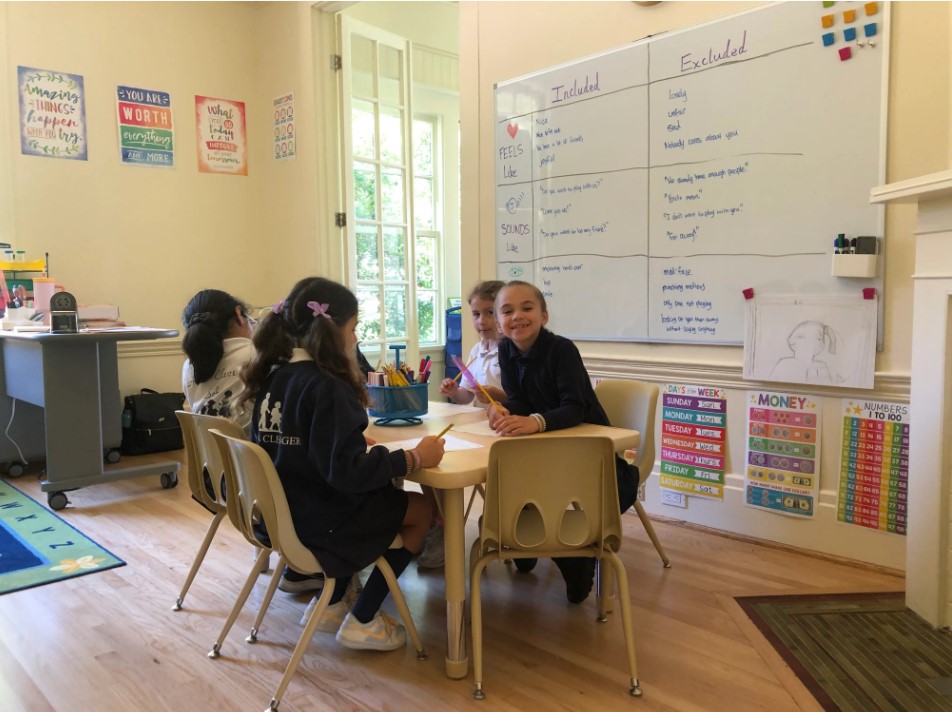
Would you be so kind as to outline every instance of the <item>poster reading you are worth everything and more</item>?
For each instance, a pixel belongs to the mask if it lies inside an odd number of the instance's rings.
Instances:
[[[85,114],[85,96],[83,76],[61,72],[18,66],[21,153],[29,155],[74,160],[87,160],[87,134]]]
[[[662,392],[662,422],[660,475],[659,486],[685,494],[723,500],[723,491],[726,453],[726,402],[722,388],[674,384],[666,384]]]
[[[906,404],[873,401],[845,399],[843,403],[843,414],[840,477],[837,505],[837,519],[842,522],[902,535],[906,534],[910,414]]]
[[[174,167],[174,136],[170,94],[165,92],[122,86],[118,86],[116,97],[120,154],[123,163],[155,166]]]
[[[820,416],[819,403],[809,396],[788,393],[766,392],[748,392],[748,436],[746,466],[746,505],[774,512],[802,517],[814,517],[818,489]]]

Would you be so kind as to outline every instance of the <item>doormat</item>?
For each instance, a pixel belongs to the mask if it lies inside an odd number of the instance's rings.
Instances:
[[[825,710],[832,712],[952,711],[952,635],[935,629],[905,606],[903,592],[885,593],[739,597],[734,599]]]
[[[5,481],[0,481],[0,595],[121,566],[126,563],[97,544],[51,511]]]

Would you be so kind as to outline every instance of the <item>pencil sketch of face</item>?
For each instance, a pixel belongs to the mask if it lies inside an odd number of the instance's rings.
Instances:
[[[792,331],[788,338],[788,345],[791,351],[799,358],[811,358],[825,350],[825,341],[824,326],[818,322],[808,321],[800,324]]]

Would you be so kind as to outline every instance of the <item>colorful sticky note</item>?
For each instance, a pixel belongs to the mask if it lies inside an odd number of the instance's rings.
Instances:
[[[870,23],[865,25],[864,25],[863,29],[866,37],[868,38],[876,36],[877,32],[877,23]]]
[[[864,5],[865,15],[870,16],[875,15],[878,11],[878,2],[869,2]]]
[[[821,23],[823,28],[829,28],[833,26],[834,22],[834,14],[828,14],[821,17]]]
[[[828,33],[824,33],[821,37],[824,46],[831,46],[835,41],[835,35],[832,31]]]
[[[840,49],[839,54],[841,61],[845,61],[851,58],[851,48],[847,46]]]
[[[836,3],[832,0],[823,0],[822,5],[823,8],[827,8],[831,7]]]
[[[846,23],[851,23],[855,21],[856,17],[856,10],[848,10],[843,12],[843,21]]]
[[[855,40],[857,35],[856,28],[851,27],[844,29],[844,41],[851,41]]]

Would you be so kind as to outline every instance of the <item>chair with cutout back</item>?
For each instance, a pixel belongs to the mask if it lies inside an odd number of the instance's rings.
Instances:
[[[209,427],[216,427],[230,434],[241,436],[241,428],[225,418],[200,414],[179,410],[176,415],[182,429],[186,455],[188,483],[193,499],[214,515],[198,551],[195,556],[185,582],[173,607],[176,611],[181,610],[186,595],[227,512],[223,488],[223,470],[220,454],[207,432]]]
[[[253,529],[260,524],[267,532],[271,546],[281,556],[275,571],[281,571],[286,564],[304,575],[314,575],[324,571],[316,557],[299,539],[292,521],[288,502],[278,474],[268,453],[256,444],[211,429],[220,450],[228,482],[228,502],[234,502],[247,526]],[[318,599],[317,604],[302,632],[268,709],[277,711],[281,699],[289,684],[333,595],[336,580],[328,577]],[[375,563],[385,577],[398,612],[417,653],[418,659],[426,659],[426,654],[394,572],[382,555]],[[278,579],[274,577],[259,612],[259,619],[270,604],[270,596]],[[236,602],[230,621],[234,620],[247,598],[246,594]],[[389,548],[402,548],[402,540],[399,533]],[[232,489],[231,478],[236,482]]]
[[[617,553],[622,541],[621,517],[619,512],[614,449],[610,438],[565,435],[542,438],[501,438],[490,446],[485,501],[480,534],[472,549],[471,568],[471,611],[475,686],[473,697],[484,700],[482,613],[480,582],[483,570],[490,561],[523,558],[552,557],[593,557],[610,562],[617,582],[630,676],[629,694],[640,696],[628,584],[624,566]]]
[[[640,431],[641,439],[636,462],[640,475],[640,484],[645,482],[649,477],[655,462],[655,441],[654,430],[659,391],[658,386],[634,380],[620,380],[611,379],[600,381],[595,388],[595,394],[606,413],[612,426]],[[634,507],[665,568],[670,568],[671,564],[661,544],[641,502],[636,499]]]

